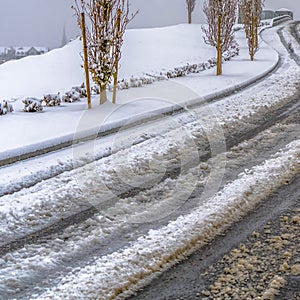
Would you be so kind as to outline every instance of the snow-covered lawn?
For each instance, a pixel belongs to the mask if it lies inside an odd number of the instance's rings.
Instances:
[[[128,79],[132,76],[138,77],[147,73],[154,74],[158,74],[162,71],[182,66],[188,64],[204,62],[211,58],[215,57],[215,52],[213,48],[204,44],[200,25],[193,25],[189,26],[185,24],[163,28],[149,29],[135,29],[127,30],[124,41],[123,55],[121,61],[120,78]],[[45,94],[61,92],[62,93],[68,90],[73,86],[80,85],[85,79],[81,64],[82,43],[78,38],[62,48],[53,50],[41,56],[30,56],[18,61],[10,61],[0,66],[0,89],[1,93],[0,97],[9,99],[30,96],[41,97]]]
[[[100,107],[98,103],[98,96],[93,97],[93,111],[87,111],[85,100],[75,103],[64,103],[59,107],[47,107],[40,113],[24,113],[22,99],[27,96],[34,97],[41,97],[45,94],[51,93],[64,92],[75,85],[80,85],[84,80],[84,76],[81,66],[81,42],[77,39],[63,48],[52,51],[42,56],[25,58],[19,61],[8,62],[0,66],[0,99],[11,99],[14,107],[14,112],[0,118],[0,131],[6,133],[6,141],[0,145],[0,154],[2,159],[58,144],[73,139],[73,133],[84,135],[91,133],[86,131],[92,129],[97,131],[115,127],[132,121],[138,117],[142,118],[154,111],[167,111],[178,104],[184,105],[190,101],[202,101],[225,89],[235,88],[243,83],[269,71],[276,65],[278,57],[275,51],[262,42],[255,62],[250,64],[243,31],[237,31],[236,37],[241,49],[241,55],[224,64],[224,75],[218,78],[214,75],[215,69],[211,69],[194,76],[188,76],[188,85],[184,78],[156,83],[152,85],[133,89],[119,91],[116,105],[108,103]],[[121,64],[121,71],[120,78],[136,77],[146,73],[156,73],[190,63],[202,63],[215,56],[215,49],[204,44],[200,25],[180,25],[165,28],[138,30],[129,30],[126,36]]]

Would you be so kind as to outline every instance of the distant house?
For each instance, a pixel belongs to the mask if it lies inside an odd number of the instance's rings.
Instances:
[[[28,47],[0,47],[0,64],[7,61],[14,59],[18,59],[23,58],[27,56],[34,55],[40,55],[45,53],[49,51],[46,47],[39,47],[32,46]]]
[[[275,11],[275,13],[276,16],[286,16],[286,15],[291,17],[293,20],[293,12],[290,10],[286,8],[282,8]]]
[[[274,18],[280,16],[288,15],[289,16],[293,19],[293,12],[290,10],[286,8],[282,8],[275,11],[270,9],[266,9],[262,10],[261,16],[261,20],[273,19]],[[241,10],[239,7],[238,18],[238,23],[243,23]]]
[[[261,20],[264,20],[271,19],[275,18],[275,11],[273,10],[267,9],[263,9],[265,10],[262,10],[261,16]]]

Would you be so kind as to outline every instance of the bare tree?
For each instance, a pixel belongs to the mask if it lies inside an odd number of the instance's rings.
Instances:
[[[99,86],[100,92],[100,104],[103,104],[107,99],[107,86],[114,78],[114,87],[113,100],[115,103],[116,95],[115,89],[116,90],[119,66],[119,62],[121,55],[121,48],[123,41],[123,37],[127,25],[130,20],[128,17],[129,13],[129,0],[75,0],[75,6],[73,7],[80,27],[83,27],[80,16],[83,11],[88,18],[89,24],[86,29],[88,57],[89,71],[95,84]]]
[[[222,55],[225,51],[229,50],[232,45],[234,41],[233,28],[236,18],[237,4],[237,0],[208,0],[204,2],[204,8],[203,10],[205,14],[207,19],[208,27],[203,26],[202,29],[204,33],[204,42],[216,48],[217,52],[217,75],[222,75]]]
[[[110,1],[108,0],[90,0],[86,2],[83,0],[75,0],[75,7],[74,7],[77,17],[79,26],[82,27],[83,25],[80,18],[81,12],[84,12],[87,17],[90,24],[86,29],[87,41],[88,59],[89,71],[95,84],[99,85],[100,93],[100,104],[104,103],[107,99],[106,90],[108,84],[110,83],[113,71],[113,63],[111,55],[112,33],[111,23],[112,13],[112,4],[114,4],[115,0]]]
[[[196,4],[196,0],[186,0],[188,15],[188,24],[191,24],[192,22],[192,14],[195,8]]]
[[[118,81],[118,73],[120,65],[119,64],[121,57],[121,48],[123,44],[123,39],[127,25],[136,15],[139,12],[137,11],[129,17],[129,0],[117,0],[115,8],[115,17],[113,21],[113,39],[114,37],[112,50],[113,64],[114,67],[113,72],[113,91],[112,102],[116,104],[116,93]]]
[[[240,10],[242,15],[242,19],[244,24],[245,29],[246,37],[248,41],[248,45],[250,58],[253,62],[254,56],[258,49],[258,30],[263,4],[263,0],[240,0],[239,3]]]

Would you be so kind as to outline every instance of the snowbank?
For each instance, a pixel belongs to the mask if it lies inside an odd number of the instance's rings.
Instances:
[[[206,61],[215,56],[215,52],[213,48],[204,44],[200,25],[193,25],[189,26],[184,24],[169,27],[149,29],[137,29],[127,30],[124,39],[124,47],[121,61],[120,78],[125,78],[129,79],[132,76],[138,77],[147,73],[158,73],[161,71],[191,63],[197,63]],[[8,62],[0,66],[0,98],[17,98],[29,96],[41,97],[45,94],[61,92],[65,92],[73,86],[80,85],[84,80],[81,55],[82,49],[82,44],[80,40],[76,39],[62,48],[54,50],[40,56],[30,56],[20,60]]]

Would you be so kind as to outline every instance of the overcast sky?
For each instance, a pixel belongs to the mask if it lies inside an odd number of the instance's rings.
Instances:
[[[74,0],[0,0],[0,46],[29,46],[33,45],[37,46],[56,47],[60,46],[63,32],[63,27],[65,26],[68,39],[71,38],[79,33],[76,22],[71,6]],[[131,28],[164,26],[186,22],[186,7],[185,0],[131,0],[131,7],[133,11],[139,9],[140,12],[130,25]],[[294,11],[295,19],[300,20],[300,0],[265,0],[265,8],[277,9],[284,7]],[[204,17],[202,12],[203,0],[198,0],[197,6],[193,15],[193,20],[198,23],[204,21]]]

